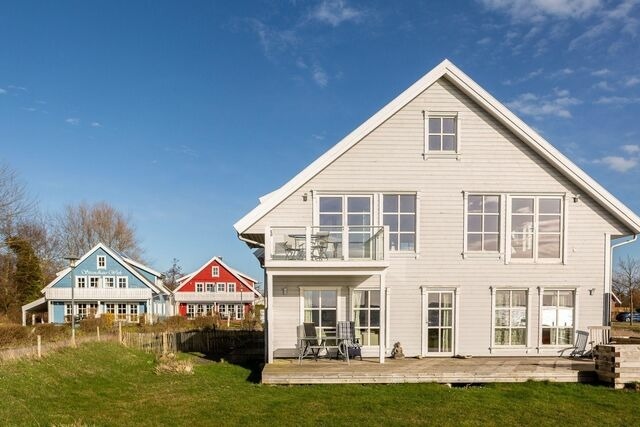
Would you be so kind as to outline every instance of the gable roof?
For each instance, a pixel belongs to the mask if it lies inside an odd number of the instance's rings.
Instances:
[[[195,276],[209,266],[211,263],[216,262],[222,267],[228,271],[242,283],[259,297],[263,296],[260,292],[255,289],[249,281],[252,281],[253,283],[257,283],[257,281],[246,275],[232,268],[223,262],[222,259],[217,256],[215,256],[212,258],[195,271],[177,280],[181,283],[173,290],[174,293],[178,291]]]
[[[446,59],[439,64],[321,156],[313,162],[280,188],[261,197],[259,205],[235,223],[234,227],[240,235],[307,182],[314,177],[438,80],[444,77],[478,104],[560,172],[595,200],[616,218],[628,227],[635,234],[640,234],[640,218],[633,212],[514,114],[452,63]]]
[[[158,293],[163,294],[168,294],[168,290],[162,285],[158,286],[157,284],[152,283],[141,274],[123,257],[117,252],[111,249],[102,243],[99,243],[87,252],[77,261],[77,266],[93,254],[96,250],[101,249],[118,262],[133,275],[140,280],[147,286]],[[61,280],[72,270],[68,267],[56,274],[56,278],[43,288],[41,292],[44,294],[45,290],[53,286]],[[137,261],[136,264],[141,265]]]

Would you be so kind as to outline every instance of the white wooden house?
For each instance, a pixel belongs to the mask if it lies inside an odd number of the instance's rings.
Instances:
[[[640,218],[449,61],[445,60],[280,188],[261,198],[258,205],[235,224],[240,239],[253,248],[264,266],[267,314],[267,361],[297,354],[297,326],[312,320],[320,331],[334,327],[337,320],[354,320],[365,355],[378,356],[382,363],[395,342],[401,342],[407,356],[513,356],[555,355],[573,342],[576,331],[608,323],[612,240],[640,233]]]

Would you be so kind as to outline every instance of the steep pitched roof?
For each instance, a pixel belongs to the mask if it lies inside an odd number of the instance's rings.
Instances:
[[[302,186],[332,163],[439,79],[444,77],[477,103],[571,181],[585,192],[636,234],[640,234],[640,218],[627,207],[548,142],[447,59],[439,64],[379,111],[304,169],[280,188],[260,198],[260,204],[235,223],[234,227],[240,235]]]
[[[152,283],[141,274],[134,268],[132,263],[129,262],[124,258],[118,252],[111,249],[102,243],[98,243],[81,257],[77,262],[78,265],[92,255],[96,250],[101,249],[105,251],[110,256],[121,264],[133,275],[154,291],[161,294],[169,294],[168,290],[162,285],[157,285],[156,283]],[[43,288],[41,292],[44,293],[46,289],[52,287],[66,276],[72,269],[68,267],[56,274],[56,278]],[[138,266],[143,265],[136,262]],[[148,271],[146,266],[144,269]]]
[[[255,289],[249,281],[257,284],[257,281],[246,275],[232,268],[223,262],[222,259],[217,256],[215,256],[205,263],[199,268],[193,272],[177,280],[181,283],[173,290],[174,293],[178,291],[195,276],[209,266],[212,262],[217,262],[219,266],[227,270],[243,284],[258,296],[261,297],[261,293]]]

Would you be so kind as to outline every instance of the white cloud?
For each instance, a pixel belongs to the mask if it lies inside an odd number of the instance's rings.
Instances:
[[[505,104],[510,108],[522,114],[538,118],[545,116],[553,116],[561,118],[572,118],[570,107],[580,104],[580,100],[570,96],[569,91],[565,90],[556,90],[554,95],[550,95],[542,97],[537,96],[531,93],[522,94],[512,101]]]
[[[74,126],[78,126],[80,124],[80,120],[79,118],[71,117],[73,118],[68,118],[64,121],[67,123]]]
[[[250,27],[258,36],[260,43],[264,52],[267,57],[272,57],[273,54],[285,51],[298,43],[298,38],[294,30],[278,30],[268,26],[258,19],[248,19],[247,21]]]
[[[640,24],[640,20],[634,16],[633,10],[638,3],[638,0],[622,0],[615,8],[608,10],[602,10],[598,12],[599,23],[594,25],[590,25],[586,31],[571,41],[569,45],[569,51],[579,47],[584,46],[589,47],[592,42],[600,40],[601,36],[610,32],[619,31],[634,38],[637,34]]]
[[[505,85],[512,85],[521,83],[532,79],[538,76],[544,72],[543,68],[539,68],[535,70],[528,73],[524,76],[517,79],[511,80],[511,79],[501,82]]]
[[[346,1],[342,0],[324,0],[310,12],[310,19],[322,23],[328,24],[334,27],[338,26],[344,22],[350,22],[348,21],[358,22],[363,18],[364,12],[348,5]]]
[[[638,165],[638,159],[632,158],[626,158],[619,156],[607,156],[597,160],[593,162],[600,163],[604,164],[611,169],[615,171],[623,173],[628,171],[634,168]]]
[[[314,81],[318,86],[322,87],[326,87],[328,83],[329,79],[328,75],[327,74],[320,66],[316,64],[313,68],[312,75],[312,77]]]
[[[550,74],[550,77],[553,78],[563,77],[571,75],[575,72],[573,69],[567,67],[556,71]]]
[[[601,0],[496,0],[479,0],[488,9],[501,11],[507,13],[514,21],[527,21],[538,22],[543,20],[548,17],[555,18],[583,18],[592,14],[600,8],[602,4]]]
[[[596,70],[591,72],[591,75],[594,76],[598,77],[602,77],[606,75],[610,74],[610,70],[608,68],[604,68],[602,69]]]
[[[1,88],[0,89],[0,95],[8,93],[7,92],[5,89]]]
[[[620,148],[627,153],[632,155],[636,154],[640,154],[640,145],[632,144],[628,145],[624,145]]]
[[[611,87],[607,81],[601,81],[596,84],[593,85],[594,88],[607,91],[613,91],[614,89],[615,88]]]
[[[626,105],[631,104],[640,103],[640,98],[636,97],[611,96],[609,97],[601,97],[595,101],[595,104],[606,105]]]
[[[640,78],[633,76],[634,77],[629,77],[625,82],[625,86],[630,87],[636,86],[636,85],[640,84]]]
[[[492,42],[492,38],[490,37],[485,37],[475,42],[479,45],[483,46],[488,45]]]
[[[102,125],[100,122],[95,121],[90,124],[91,127],[99,128],[103,126]]]

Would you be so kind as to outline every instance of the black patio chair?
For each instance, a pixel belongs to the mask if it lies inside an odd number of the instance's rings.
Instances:
[[[299,328],[299,335],[298,339],[299,343],[299,364],[301,364],[303,358],[310,355],[317,361],[319,355],[321,350],[326,349],[323,340],[319,340],[314,323],[303,323],[302,328]]]

